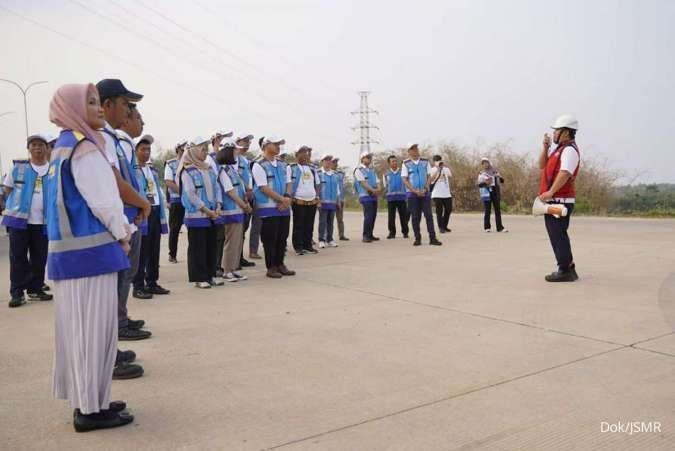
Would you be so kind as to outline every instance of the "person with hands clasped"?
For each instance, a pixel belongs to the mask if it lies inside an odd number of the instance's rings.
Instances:
[[[365,243],[371,243],[380,239],[374,236],[373,232],[377,214],[378,197],[381,193],[377,176],[371,166],[372,160],[372,154],[368,153],[363,153],[360,159],[361,163],[354,171],[354,186],[363,210],[364,219],[363,220],[363,228],[362,241]]]

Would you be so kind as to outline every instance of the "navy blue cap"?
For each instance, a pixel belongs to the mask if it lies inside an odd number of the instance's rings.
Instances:
[[[98,82],[96,85],[101,102],[106,99],[118,96],[124,97],[134,102],[140,101],[144,96],[142,95],[128,90],[119,79],[105,79]]]

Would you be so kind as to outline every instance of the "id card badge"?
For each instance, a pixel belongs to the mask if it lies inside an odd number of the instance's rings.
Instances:
[[[42,193],[43,185],[42,177],[38,177],[35,182],[34,191],[35,194],[40,194]]]
[[[155,203],[155,196],[152,194],[147,194],[146,197],[148,201],[151,205],[154,205]]]

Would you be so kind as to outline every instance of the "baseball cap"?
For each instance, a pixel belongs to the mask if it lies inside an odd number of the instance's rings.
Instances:
[[[49,133],[44,133],[46,134],[43,134],[47,143],[50,144],[56,141],[57,140],[57,136],[55,136]]]
[[[332,161],[332,155],[328,154],[324,154],[321,158],[321,161],[330,160]]]
[[[40,140],[47,144],[50,142],[47,137],[43,134],[33,134],[28,137],[26,141],[27,146],[34,140]]]
[[[482,157],[481,160],[481,162],[485,161],[489,162],[489,158],[487,157]]]
[[[407,145],[407,150],[409,150],[414,147],[419,147],[419,144],[415,142],[409,142]]]
[[[338,157],[336,157],[332,159],[333,162],[337,162],[341,159]]]
[[[235,141],[238,141],[246,139],[249,140],[251,140],[255,137],[251,134],[245,133],[238,133],[236,136]]]
[[[370,152],[365,152],[361,153],[361,154],[359,158],[362,159],[365,157],[372,157],[372,153]]]
[[[105,79],[98,82],[96,85],[101,102],[102,102],[106,99],[117,96],[122,96],[134,102],[140,101],[143,97],[143,95],[128,90],[119,79]]]
[[[275,135],[271,135],[271,136],[263,138],[261,147],[263,147],[267,144],[271,143],[278,144],[280,145],[285,144],[285,139],[282,138]]]
[[[176,149],[180,147],[185,146],[188,142],[188,140],[186,139],[182,139],[176,143],[175,147]]]
[[[220,144],[219,149],[229,148],[231,147],[232,148],[241,149],[242,147],[236,144],[236,141],[230,137],[231,138],[226,138],[222,140]]]
[[[210,140],[206,138],[200,136],[196,136],[198,137],[195,137],[189,141],[188,140],[187,146],[189,147],[201,145],[210,142]]]
[[[211,135],[211,140],[219,136],[224,137],[230,137],[233,135],[233,131],[227,131],[223,129],[219,129],[221,130],[217,130],[214,134]]]
[[[151,145],[152,144],[154,143],[154,139],[152,135],[146,134],[135,140],[135,147],[137,147],[141,142],[145,142]]]

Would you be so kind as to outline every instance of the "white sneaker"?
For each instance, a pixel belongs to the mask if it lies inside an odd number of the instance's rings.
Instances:
[[[327,243],[328,248],[329,247],[338,247],[338,244],[333,240]]]
[[[319,244],[319,248],[324,248],[326,247],[326,243],[324,241],[320,241]]]
[[[223,286],[224,284],[225,283],[223,278],[219,277],[214,277],[209,283],[213,286]]]
[[[196,282],[195,285],[195,287],[202,289],[210,289],[211,287],[211,285],[207,282]]]
[[[233,274],[232,275],[238,279],[238,280],[243,281],[248,279],[248,277],[243,275],[240,273],[236,271],[235,271],[231,273]]]
[[[231,272],[224,274],[223,280],[226,282],[237,282],[240,280]]]
[[[487,233],[491,233],[491,230],[489,229],[485,229],[484,232]]]

